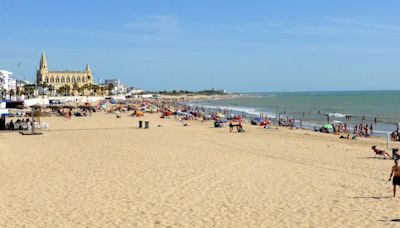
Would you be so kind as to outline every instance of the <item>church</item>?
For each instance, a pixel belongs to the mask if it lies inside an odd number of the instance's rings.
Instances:
[[[42,83],[46,83],[48,85],[52,85],[56,89],[64,85],[68,85],[72,88],[75,83],[80,87],[84,85],[89,85],[93,83],[92,73],[90,69],[89,64],[86,65],[85,71],[72,71],[68,70],[64,71],[49,71],[46,57],[44,51],[43,51],[41,56],[39,70],[37,71],[36,80],[38,84]]]

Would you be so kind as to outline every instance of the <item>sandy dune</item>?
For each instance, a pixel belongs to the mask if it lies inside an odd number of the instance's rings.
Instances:
[[[70,121],[60,118],[42,118],[52,127],[40,136],[23,136],[16,133],[0,133],[0,227],[26,226],[31,227],[222,227],[379,227],[396,225],[395,219],[400,219],[400,198],[392,199],[391,183],[386,183],[392,162],[374,157],[370,147],[373,143],[383,147],[385,141],[376,139],[352,141],[340,139],[336,136],[322,135],[300,130],[276,129],[267,130],[245,124],[246,133],[230,133],[227,128],[214,129],[211,122],[191,121],[187,127],[176,121],[160,119],[157,115],[148,115],[141,120],[150,120],[151,129],[137,129],[138,118],[131,118],[126,115],[117,120],[114,115],[97,113],[91,118],[74,118]]]

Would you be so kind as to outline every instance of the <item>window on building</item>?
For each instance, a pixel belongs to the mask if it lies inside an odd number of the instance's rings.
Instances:
[[[61,83],[65,83],[65,79],[63,75],[61,78]]]
[[[85,78],[86,77],[82,76],[82,82],[85,83]]]
[[[45,80],[45,82],[48,83],[49,81],[48,77],[46,75]]]
[[[56,83],[60,83],[60,79],[57,75],[56,79]]]
[[[70,83],[70,77],[67,77],[66,79],[66,83]]]
[[[50,83],[54,83],[54,77],[51,77],[50,79]]]
[[[81,82],[79,75],[76,79],[78,84],[79,82],[80,84],[80,80]]]

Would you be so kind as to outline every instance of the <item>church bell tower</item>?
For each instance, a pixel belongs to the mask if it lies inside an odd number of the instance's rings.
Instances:
[[[44,76],[48,73],[48,68],[46,56],[44,51],[43,50],[40,61],[39,70],[37,72],[37,83],[39,83],[43,81],[44,80]]]

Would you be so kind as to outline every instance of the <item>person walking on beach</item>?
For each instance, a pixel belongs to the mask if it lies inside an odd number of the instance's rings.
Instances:
[[[400,185],[400,167],[398,166],[398,162],[399,161],[395,160],[395,164],[396,165],[392,166],[392,170],[388,181],[390,181],[392,178],[393,175],[393,182],[392,180],[393,186],[393,197],[395,197],[396,193],[396,186],[399,185]]]

